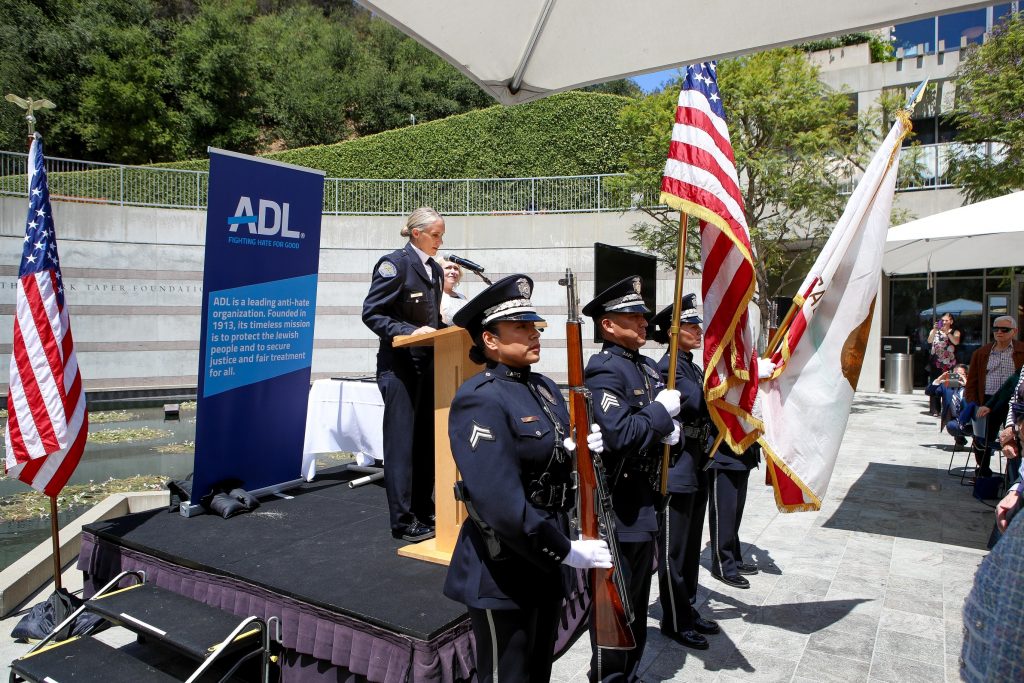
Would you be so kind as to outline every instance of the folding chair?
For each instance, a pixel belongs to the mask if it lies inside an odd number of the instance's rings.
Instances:
[[[1003,474],[1003,458],[1002,449],[998,443],[998,438],[991,442],[986,439],[987,433],[987,416],[980,418],[976,417],[972,418],[972,433],[971,444],[960,479],[961,486],[972,486],[973,482],[967,480],[970,463],[973,456],[975,462],[980,462],[981,456],[988,452],[995,451],[997,463],[996,473]],[[975,477],[977,474],[977,466],[971,468]]]

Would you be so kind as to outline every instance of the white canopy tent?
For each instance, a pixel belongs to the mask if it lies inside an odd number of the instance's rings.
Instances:
[[[885,26],[963,9],[982,7],[991,3],[962,0],[867,0],[860,2],[831,2],[819,0],[718,0],[710,3],[693,0],[645,0],[639,3],[614,0],[358,0],[362,4],[449,61],[504,105],[535,100],[551,94],[599,82],[831,36]]]
[[[882,271],[889,275],[1017,266],[1024,265],[1024,192],[1017,192],[1008,195],[943,212],[891,228],[888,233]]]

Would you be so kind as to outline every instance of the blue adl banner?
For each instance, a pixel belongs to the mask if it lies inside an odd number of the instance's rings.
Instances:
[[[324,179],[323,172],[211,148],[205,256],[193,493],[193,505],[223,480],[237,479],[248,492],[271,489],[299,479],[312,358]]]

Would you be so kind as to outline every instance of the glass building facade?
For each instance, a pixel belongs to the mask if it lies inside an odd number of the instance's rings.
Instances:
[[[982,345],[991,341],[991,320],[1000,315],[1011,315],[1017,320],[1019,330],[1024,319],[1024,266],[1015,268],[956,271],[933,274],[894,276],[889,279],[887,330],[882,331],[886,336],[908,337],[914,360],[915,386],[924,387],[927,382],[927,365],[930,349],[927,336],[935,321],[947,312],[954,316],[956,326],[963,332],[957,354],[959,362],[968,363],[973,352]]]
[[[1019,2],[999,3],[987,8],[954,13],[906,23],[895,26],[892,33],[894,47],[903,49],[906,57],[935,53],[941,41],[945,50],[956,50],[963,44],[981,44],[983,35],[1008,14],[1014,11],[1018,11],[1023,3]]]

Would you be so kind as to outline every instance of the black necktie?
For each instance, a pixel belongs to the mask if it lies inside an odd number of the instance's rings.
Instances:
[[[428,278],[432,283],[434,279],[433,265],[436,263],[432,257],[428,257],[425,263],[426,270],[428,275]]]

